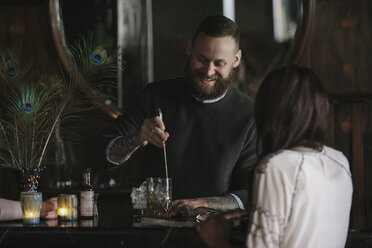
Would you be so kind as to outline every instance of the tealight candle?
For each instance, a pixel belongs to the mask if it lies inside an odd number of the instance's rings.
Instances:
[[[58,211],[58,215],[61,216],[67,216],[68,214],[68,209],[66,208],[59,208]]]
[[[23,217],[23,221],[24,225],[38,225],[40,222],[40,213],[42,202],[42,193],[40,192],[21,192],[21,196],[20,200],[22,209]]]
[[[77,198],[75,194],[59,194],[58,197],[57,203],[58,207],[57,213],[58,215],[58,219],[62,221],[70,221],[77,220]]]
[[[33,218],[37,217],[37,213],[35,212],[26,212],[24,216],[26,218]]]

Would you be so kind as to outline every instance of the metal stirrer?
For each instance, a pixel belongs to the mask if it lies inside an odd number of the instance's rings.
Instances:
[[[170,199],[169,185],[168,174],[167,155],[166,154],[166,146],[164,145],[163,149],[164,161],[166,176],[166,189],[167,199]],[[170,204],[171,204],[169,200],[167,200],[167,202],[164,207],[165,210],[168,214],[169,208],[170,210]],[[158,110],[160,119],[163,121],[163,117],[161,109],[159,108]]]
[[[166,148],[165,144],[163,148],[164,159],[165,167],[166,177],[168,180],[168,173],[167,158],[166,152]],[[158,110],[160,119],[163,120],[163,117],[161,109],[159,108]]]

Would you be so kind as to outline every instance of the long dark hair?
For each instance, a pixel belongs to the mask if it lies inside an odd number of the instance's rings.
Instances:
[[[287,149],[300,145],[316,149],[320,149],[323,145],[325,135],[328,121],[329,103],[328,98],[322,85],[319,79],[314,72],[307,68],[296,66],[289,66],[278,69],[272,72],[265,78],[260,87],[256,97],[255,110],[255,114],[260,151],[261,158],[273,152],[283,149]]]

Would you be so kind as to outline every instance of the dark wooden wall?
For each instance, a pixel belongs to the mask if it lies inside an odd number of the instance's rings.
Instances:
[[[371,193],[371,185],[372,171],[370,166],[372,162],[371,147],[372,117],[371,113],[372,105],[372,18],[372,2],[368,0],[317,0],[315,21],[307,53],[303,63],[316,71],[324,83],[327,91],[330,95],[332,100],[332,111],[330,127],[327,143],[340,150],[348,157],[352,171],[354,188],[351,224],[351,228],[371,228],[371,217],[372,204]]]
[[[317,6],[314,25],[308,49],[302,63],[315,70],[323,81],[332,99],[332,115],[327,143],[342,151],[349,159],[352,170],[354,186],[354,194],[351,227],[356,228],[370,228],[372,224],[372,189],[370,181],[372,177],[372,153],[371,149],[372,137],[372,51],[372,4],[370,0],[317,0]],[[57,54],[51,34],[49,23],[47,0],[0,0],[0,48],[13,47],[20,49],[26,59],[33,62],[40,71],[45,73],[56,72],[60,70]],[[69,162],[72,169],[68,172],[77,178],[80,178],[81,168],[89,166],[87,161],[89,156],[87,146],[89,142],[99,131],[112,120],[99,111],[91,114],[91,119],[82,125],[82,131],[86,139],[78,146],[70,145],[69,152],[76,154]],[[0,197],[16,198],[17,192],[15,179],[9,171],[0,169]],[[46,185],[52,185],[59,175],[52,175],[53,170]]]

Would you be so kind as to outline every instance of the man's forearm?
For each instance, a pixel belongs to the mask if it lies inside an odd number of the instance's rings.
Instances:
[[[121,164],[122,163],[129,159],[129,158],[132,154],[134,152],[139,148],[139,146],[134,140],[134,136],[130,137],[120,137],[115,140],[113,144],[111,144],[111,147],[108,147],[108,151],[107,156],[109,161]]]
[[[212,208],[217,210],[224,211],[240,208],[240,207],[237,201],[234,197],[230,195],[225,195],[227,196],[213,197],[203,197],[202,199],[207,203],[209,208]]]

